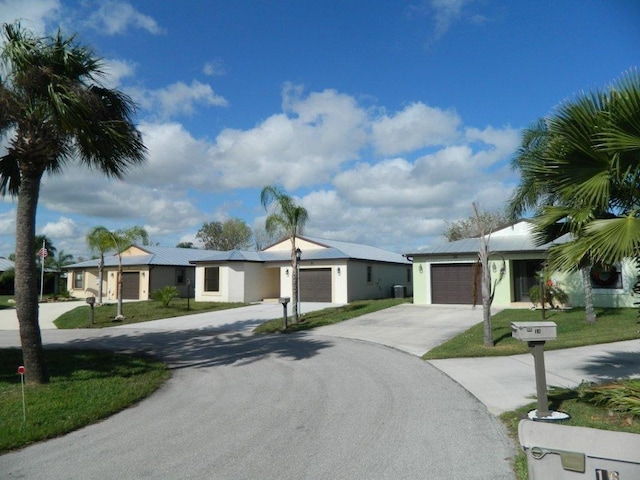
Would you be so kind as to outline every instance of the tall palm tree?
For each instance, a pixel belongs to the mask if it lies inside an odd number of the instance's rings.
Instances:
[[[121,229],[114,231],[108,231],[108,250],[113,250],[116,252],[118,259],[117,286],[117,308],[116,319],[124,319],[122,291],[123,279],[122,253],[138,240],[142,241],[144,245],[148,243],[148,234],[144,228],[139,226],[134,226],[127,229]]]
[[[97,251],[99,255],[98,272],[98,303],[100,306],[103,302],[103,289],[104,267],[104,255],[112,246],[111,233],[105,226],[95,226],[87,235],[86,240],[89,247],[92,251]]]
[[[285,234],[289,239],[291,243],[292,283],[293,323],[297,323],[299,314],[298,309],[298,300],[299,296],[298,287],[298,262],[296,240],[297,236],[302,234],[305,225],[308,220],[308,213],[306,209],[298,204],[280,188],[276,186],[265,186],[261,193],[261,203],[267,212],[271,211],[266,220],[265,224],[265,228],[268,233],[281,232]]]
[[[116,90],[106,88],[97,81],[102,74],[102,62],[91,50],[59,32],[54,36],[40,38],[16,24],[4,24],[1,33],[3,38],[0,56],[4,72],[0,80],[0,133],[7,137],[7,148],[0,160],[0,193],[17,197],[16,224],[15,299],[27,379],[30,383],[47,383],[49,378],[45,362],[38,319],[38,276],[32,248],[35,240],[36,214],[42,178],[45,172],[51,175],[61,173],[66,164],[74,160],[113,177],[120,178],[129,167],[143,162],[147,153],[141,137],[132,120],[135,106],[129,97]]]
[[[64,250],[58,251],[56,256],[46,257],[51,259],[48,265],[55,270],[55,274],[54,293],[56,295],[60,293],[60,289],[61,277],[62,271],[66,265],[73,263],[73,255],[65,252]]]

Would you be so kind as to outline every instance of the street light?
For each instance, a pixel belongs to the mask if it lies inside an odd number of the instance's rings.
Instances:
[[[296,262],[297,284],[296,307],[297,313],[299,316],[300,312],[300,263],[302,252],[300,248],[296,248],[295,253]],[[296,322],[299,319],[296,317]]]

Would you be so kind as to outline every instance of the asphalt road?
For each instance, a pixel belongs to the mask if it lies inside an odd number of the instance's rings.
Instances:
[[[411,355],[388,347],[350,339],[308,334],[253,336],[240,331],[200,330],[183,331],[111,329],[107,331],[43,331],[46,345],[105,346],[121,350],[132,349],[157,353],[167,360],[174,370],[172,379],[158,392],[140,404],[101,422],[56,439],[0,456],[0,478],[51,479],[350,479],[514,479],[510,462],[516,450],[498,420],[468,392],[436,368]],[[17,341],[17,332],[0,332],[1,346]]]

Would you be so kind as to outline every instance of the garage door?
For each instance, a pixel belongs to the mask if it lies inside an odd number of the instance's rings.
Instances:
[[[473,295],[473,274],[474,264],[431,264],[431,282],[432,304],[473,304],[474,300]],[[480,287],[478,284],[476,302],[481,303]]]
[[[139,299],[139,272],[123,272],[122,277],[123,284],[122,285],[122,298],[135,300]]]
[[[332,302],[331,268],[320,268],[318,269],[300,269],[300,300],[308,302]]]

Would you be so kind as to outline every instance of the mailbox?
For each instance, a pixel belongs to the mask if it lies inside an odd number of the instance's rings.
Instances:
[[[94,303],[95,305],[95,300],[96,300],[94,296],[90,296],[85,299],[86,303],[93,307]]]
[[[280,297],[279,299],[279,303],[286,307],[286,306],[290,301],[290,297]]]
[[[531,342],[542,342],[556,339],[557,337],[556,331],[557,325],[553,322],[511,322],[512,337],[522,341]]]

